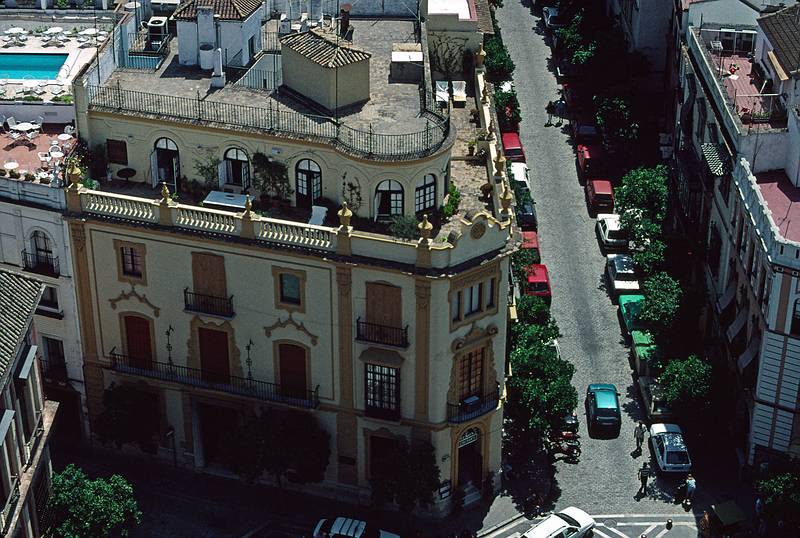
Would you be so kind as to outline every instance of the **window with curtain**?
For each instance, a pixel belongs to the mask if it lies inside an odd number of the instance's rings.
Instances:
[[[249,167],[249,160],[246,152],[239,148],[230,148],[225,152],[224,157],[226,172],[226,178],[228,183],[246,188],[249,187],[250,172]]]

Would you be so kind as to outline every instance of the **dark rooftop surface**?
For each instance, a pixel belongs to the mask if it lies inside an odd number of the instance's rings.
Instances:
[[[371,54],[370,65],[370,98],[368,102],[339,110],[339,119],[349,126],[358,129],[367,129],[371,126],[375,132],[385,134],[400,134],[425,130],[426,120],[420,116],[420,102],[419,85],[412,83],[396,83],[389,80],[392,43],[416,43],[414,22],[402,20],[350,20],[354,30],[353,45]],[[211,89],[211,73],[196,66],[181,66],[178,61],[178,44],[174,40],[168,57],[156,72],[125,70],[117,70],[109,78],[105,86],[120,86],[122,90],[145,91],[162,95],[201,99],[252,107],[268,108],[299,112],[312,115],[325,115],[315,108],[312,102],[302,102],[288,92],[258,90],[229,84],[220,89]]]
[[[792,184],[783,170],[756,173],[756,182],[767,205],[772,214],[773,222],[785,239],[792,241],[800,241],[800,189]]]
[[[14,360],[17,346],[24,337],[27,329],[27,322],[32,315],[38,303],[43,287],[41,282],[15,272],[0,270],[0,375],[4,375],[5,371]]]
[[[764,16],[757,21],[774,49],[775,54],[782,67],[788,73],[800,68],[800,19],[800,4],[796,4],[772,14]]]

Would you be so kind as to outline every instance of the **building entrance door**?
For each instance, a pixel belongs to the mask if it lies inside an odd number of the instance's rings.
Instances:
[[[463,486],[470,482],[476,487],[480,487],[482,476],[482,459],[480,434],[479,430],[472,428],[463,433],[458,442],[458,482],[459,486]]]

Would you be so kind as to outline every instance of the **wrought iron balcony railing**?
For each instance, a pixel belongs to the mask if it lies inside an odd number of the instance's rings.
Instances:
[[[60,273],[59,261],[58,257],[50,254],[35,252],[29,252],[23,249],[22,254],[23,266],[25,270],[44,275],[57,277]]]
[[[482,396],[477,395],[466,398],[457,404],[447,403],[447,418],[450,423],[460,423],[468,421],[483,415],[493,410],[497,407],[499,400],[499,388]]]
[[[156,361],[142,362],[117,352],[114,347],[109,354],[111,361],[111,368],[115,371],[212,390],[300,407],[312,409],[319,406],[319,385],[313,390],[300,389],[250,378],[239,377],[205,370]]]
[[[235,316],[232,303],[233,296],[227,297],[221,297],[197,293],[190,291],[186,287],[184,291],[185,309],[194,312],[202,313],[226,317],[231,317]]]
[[[395,327],[362,321],[360,317],[357,320],[357,339],[362,341],[376,343],[405,348],[409,346],[408,337],[408,324],[404,327]]]
[[[51,361],[48,359],[41,358],[40,361],[42,373],[44,379],[59,382],[64,382],[68,381],[68,376],[66,364],[64,360]]]

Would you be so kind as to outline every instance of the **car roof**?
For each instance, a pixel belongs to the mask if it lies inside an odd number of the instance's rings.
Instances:
[[[620,217],[616,214],[611,214],[601,213],[597,215],[597,221],[604,221],[609,230],[614,231],[621,229]]]
[[[613,194],[613,190],[611,182],[608,180],[597,179],[591,181],[594,190],[596,194]]]
[[[527,277],[528,282],[546,282],[549,280],[547,267],[542,264],[533,264],[526,267],[526,271]]]
[[[523,536],[527,538],[548,538],[559,531],[565,529],[567,526],[566,522],[555,514],[550,514],[550,515],[526,531]]]
[[[523,173],[524,174],[526,170],[530,169],[529,168],[526,163],[522,162],[512,162],[511,165],[512,172],[516,173],[518,169],[521,173]]]
[[[675,433],[682,434],[682,430],[678,425],[670,423],[655,423],[651,425],[651,433],[655,434],[668,433]]]
[[[578,146],[578,151],[587,154],[593,158],[598,158],[605,157],[605,150],[602,146],[593,144],[586,145],[580,144]]]
[[[526,248],[530,249],[535,248],[539,248],[538,234],[534,231],[523,231],[522,234],[523,241],[522,248]]]
[[[521,142],[518,133],[514,132],[506,132],[501,134],[502,144],[504,148],[510,148],[514,149],[521,148]]]
[[[620,273],[624,272],[629,273],[635,272],[635,264],[633,259],[631,256],[623,254],[611,254],[606,257],[614,266],[616,272]]]
[[[337,517],[333,522],[330,529],[329,535],[333,535],[346,536],[355,538],[359,538],[364,532],[367,525],[365,521],[342,517]]]

